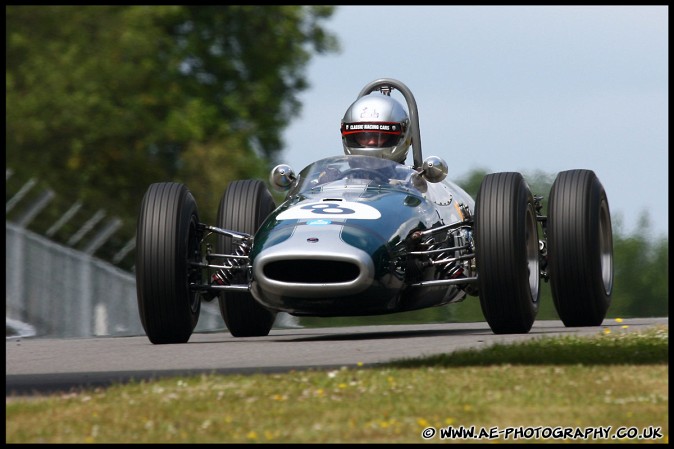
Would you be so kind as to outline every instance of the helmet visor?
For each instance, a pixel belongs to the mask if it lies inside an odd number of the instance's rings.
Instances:
[[[346,123],[342,124],[341,132],[346,146],[354,148],[383,148],[396,146],[400,141],[403,136],[404,128],[403,124],[398,122],[359,122],[357,123]]]

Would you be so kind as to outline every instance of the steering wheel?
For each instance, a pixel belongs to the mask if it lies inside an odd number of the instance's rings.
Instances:
[[[379,183],[383,184],[387,184],[389,181],[388,177],[380,172],[373,169],[364,168],[360,168],[352,168],[344,171],[341,175],[344,179],[353,174],[358,174],[366,179],[370,179]]]

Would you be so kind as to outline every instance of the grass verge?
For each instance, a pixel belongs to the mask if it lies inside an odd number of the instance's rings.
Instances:
[[[366,443],[493,442],[549,443],[572,442],[668,443],[668,328],[654,328],[646,331],[605,334],[588,337],[549,337],[527,342],[426,358],[402,360],[374,368],[304,371],[263,375],[209,375],[133,383],[75,393],[6,401],[6,443]],[[441,430],[483,431],[482,438],[441,438]],[[432,427],[434,436],[425,440],[421,434]],[[622,427],[625,438],[617,438]]]

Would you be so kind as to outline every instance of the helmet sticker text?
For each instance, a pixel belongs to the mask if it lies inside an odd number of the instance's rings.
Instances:
[[[360,118],[377,118],[379,117],[379,113],[375,109],[371,109],[367,106],[362,109],[360,116]]]
[[[362,123],[358,124],[359,123],[345,124],[345,131],[360,130],[370,130],[391,131],[397,131],[399,127],[395,124],[380,124]]]

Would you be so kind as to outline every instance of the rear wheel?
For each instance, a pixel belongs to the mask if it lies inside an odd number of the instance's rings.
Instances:
[[[522,175],[514,172],[487,174],[481,184],[476,198],[475,209],[475,228],[476,260],[478,271],[478,283],[480,302],[483,313],[493,332],[497,334],[518,333],[527,333],[531,328],[538,310],[540,291],[539,250],[538,229],[532,194]]]
[[[225,229],[251,234],[255,233],[267,217],[275,208],[273,198],[263,182],[256,180],[240,180],[231,182],[225,191],[221,200],[218,212],[218,226]],[[276,314],[255,301],[251,294],[247,292],[221,292],[218,300],[221,314],[230,333],[235,337],[262,336],[268,335],[274,321]],[[230,237],[218,236],[217,241],[217,249],[220,254],[233,254],[235,248]],[[235,271],[233,281],[243,283],[247,282],[245,270]]]
[[[137,298],[142,325],[150,341],[155,344],[184,343],[188,341],[197,323],[200,312],[201,297],[198,293],[190,291],[189,284],[199,280],[200,272],[190,266],[189,261],[200,261],[200,238],[198,230],[199,221],[196,203],[192,195],[184,185],[177,183],[155,183],[149,187],[142,201],[137,227],[136,248],[136,274]]]
[[[600,326],[610,305],[613,285],[613,252],[611,220],[608,202],[604,188],[593,171],[576,169],[558,173],[552,186],[549,199],[547,231],[548,249],[548,269],[553,300],[556,310],[565,326]]]

